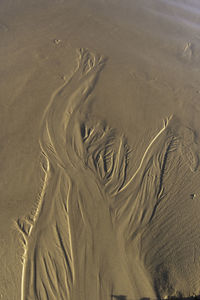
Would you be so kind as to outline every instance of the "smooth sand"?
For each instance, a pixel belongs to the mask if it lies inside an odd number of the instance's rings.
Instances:
[[[1,181],[0,214],[0,300],[116,300],[167,299],[174,296],[178,299],[200,295],[200,180],[199,163],[200,141],[200,3],[196,0],[138,0],[134,1],[104,0],[71,1],[57,0],[2,0],[0,4],[0,117],[1,121],[0,144]]]

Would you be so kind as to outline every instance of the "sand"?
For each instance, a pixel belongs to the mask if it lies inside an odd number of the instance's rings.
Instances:
[[[200,146],[200,28],[199,24],[200,2],[196,0],[88,0],[84,1],[76,0],[2,0],[0,4],[0,117],[1,121],[0,142],[1,179],[0,184],[0,299],[7,300],[123,300],[190,299],[200,296],[200,174],[199,162]]]

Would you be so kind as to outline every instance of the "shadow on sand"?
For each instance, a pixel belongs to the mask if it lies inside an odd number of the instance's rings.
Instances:
[[[148,297],[144,297],[139,300],[200,300],[200,294],[199,296],[189,297],[170,297],[166,299],[163,299],[159,297],[154,299]],[[128,299],[127,296],[123,295],[111,295],[111,300],[138,300],[136,299]]]
[[[111,295],[111,300],[128,300],[126,296],[124,295]]]
[[[140,299],[141,300],[200,300],[200,294],[199,296],[189,297],[180,297],[182,296],[176,297],[169,297],[164,299],[159,297],[154,299],[152,298],[145,297]],[[125,298],[123,299],[129,300],[129,299]],[[130,299],[130,300],[133,300],[132,299]],[[134,300],[135,300],[137,299],[133,299]]]

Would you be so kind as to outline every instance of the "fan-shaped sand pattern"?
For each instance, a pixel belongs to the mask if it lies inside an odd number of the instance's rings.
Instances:
[[[145,260],[138,261],[136,269],[134,248],[135,242],[154,219],[158,207],[166,195],[165,186],[165,177],[170,172],[171,160],[171,152],[175,153],[175,157],[185,156],[191,170],[195,171],[198,166],[198,157],[196,153],[194,136],[192,130],[184,127],[174,117],[170,117],[163,122],[163,126],[153,138],[146,150],[137,170],[128,181],[126,174],[129,163],[129,149],[125,136],[110,127],[104,122],[96,120],[90,117],[88,108],[92,99],[92,93],[106,61],[103,57],[91,53],[86,49],[80,49],[78,56],[78,66],[68,81],[54,93],[44,115],[42,124],[40,142],[41,150],[45,160],[43,167],[45,174],[40,200],[34,214],[18,221],[23,237],[25,250],[23,263],[22,286],[22,300],[110,300],[112,295],[126,295],[128,299],[138,299],[143,296],[141,289],[145,289],[155,295],[149,279],[145,271]],[[138,284],[141,273],[143,283]]]

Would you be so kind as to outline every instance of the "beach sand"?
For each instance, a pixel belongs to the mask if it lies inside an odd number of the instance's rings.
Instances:
[[[72,0],[1,0],[0,7],[0,117],[1,122],[0,141],[0,266],[0,300],[130,300],[181,299],[200,295],[200,170],[199,166],[200,138],[200,2],[196,0]]]

